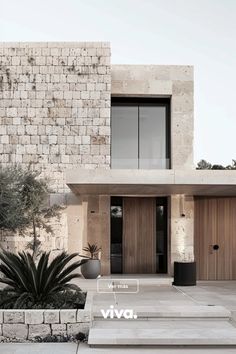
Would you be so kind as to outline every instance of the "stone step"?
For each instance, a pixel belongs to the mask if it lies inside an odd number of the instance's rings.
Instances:
[[[133,279],[131,280],[137,280],[140,286],[147,285],[151,285],[151,286],[155,285],[159,285],[163,286],[164,285],[168,286],[172,286],[173,281],[173,277],[165,275],[143,275],[143,276],[139,274],[133,274],[129,275],[122,275],[103,276],[97,279],[101,279],[109,281],[123,280],[122,281]]]
[[[157,321],[153,320],[146,321],[138,320],[121,320],[112,322],[110,321],[95,321],[89,333],[88,344],[92,346],[141,346],[161,346],[159,345],[172,346],[181,345],[185,346],[192,345],[196,346],[223,345],[236,345],[236,328],[227,320],[215,321],[217,320],[206,320],[174,319],[162,319]]]
[[[81,354],[127,354],[125,353],[134,354],[235,354],[235,349],[230,346],[228,347],[224,347],[222,351],[222,346],[217,347],[213,346],[212,347],[208,346],[201,346],[197,347],[191,346],[173,346],[155,347],[150,346],[148,347],[138,346],[140,347],[134,346],[126,346],[125,348],[121,346],[120,347],[108,346],[104,347],[104,346],[97,347],[89,346],[87,343],[81,342],[79,344],[78,353]]]
[[[130,306],[139,319],[158,318],[218,318],[229,319],[231,316],[231,312],[222,306],[205,306],[199,305],[193,306],[156,306],[155,307],[151,306]],[[104,319],[101,310],[102,307],[94,306],[92,312],[94,320],[103,320],[103,319],[107,321],[116,319],[109,319],[111,318]],[[114,310],[115,309],[119,310],[125,307],[119,306],[114,306]],[[105,311],[110,308],[104,308]]]

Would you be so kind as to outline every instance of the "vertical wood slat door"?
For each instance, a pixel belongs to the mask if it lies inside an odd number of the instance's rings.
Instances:
[[[156,272],[156,202],[155,198],[131,197],[123,198],[123,208],[124,212],[123,219],[123,272],[127,274],[154,273]]]
[[[236,198],[224,198],[202,197],[195,199],[195,256],[197,263],[197,268],[198,278],[202,280],[229,280],[236,279],[236,262],[235,258],[236,250]],[[213,245],[219,245],[219,250],[213,250]]]

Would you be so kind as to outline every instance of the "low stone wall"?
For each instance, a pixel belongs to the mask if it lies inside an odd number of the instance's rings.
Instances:
[[[36,337],[44,337],[52,335],[65,335],[72,336],[77,334],[80,332],[87,334],[89,329],[91,317],[91,307],[90,296],[87,294],[86,304],[84,309],[62,309],[30,310],[0,310],[0,336],[7,339],[32,340]]]

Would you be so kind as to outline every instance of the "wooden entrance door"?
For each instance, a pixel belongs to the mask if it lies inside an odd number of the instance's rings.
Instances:
[[[195,256],[197,263],[198,278],[202,280],[229,280],[236,279],[236,198],[208,198],[202,197],[195,199]]]
[[[125,197],[123,200],[123,263],[123,273],[156,273],[156,198],[130,197]]]

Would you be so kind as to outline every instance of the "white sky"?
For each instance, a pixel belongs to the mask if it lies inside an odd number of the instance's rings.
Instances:
[[[236,0],[0,0],[0,41],[110,41],[112,48],[112,64],[190,64],[195,66],[195,162],[203,158],[215,163],[231,164],[231,159],[236,157],[236,53]]]

